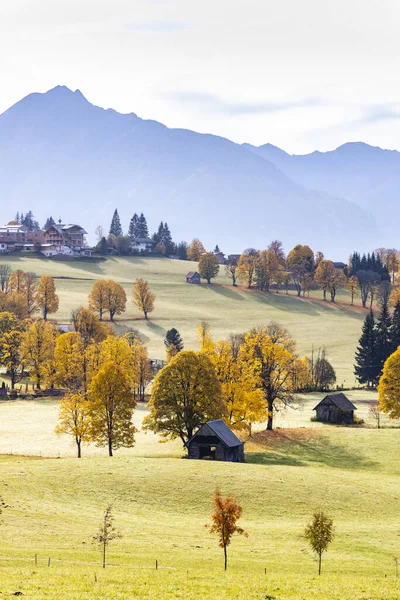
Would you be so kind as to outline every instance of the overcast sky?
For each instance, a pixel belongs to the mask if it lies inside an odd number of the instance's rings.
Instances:
[[[347,141],[363,141],[383,147],[400,149],[400,0],[0,0],[0,113],[32,91],[45,91],[59,84],[80,90],[92,103],[160,121],[171,127],[183,127],[224,136],[238,142],[249,142],[257,145],[269,142],[296,153],[331,149]]]

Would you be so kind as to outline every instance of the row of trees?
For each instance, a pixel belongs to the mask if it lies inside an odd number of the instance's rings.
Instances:
[[[0,267],[0,311],[7,311],[15,313],[21,319],[32,316],[36,312],[41,311],[43,317],[46,321],[49,314],[53,314],[58,311],[59,301],[54,280],[52,276],[46,275],[38,278],[36,274],[31,272],[25,272],[19,269],[13,271],[9,265],[2,264]]]
[[[89,295],[89,307],[98,314],[100,321],[102,321],[105,313],[109,314],[110,321],[114,321],[114,317],[123,313],[126,309],[127,298],[125,290],[122,285],[112,280],[99,280],[95,282]],[[154,310],[155,302],[155,297],[154,293],[150,291],[149,283],[139,277],[134,284],[132,290],[132,296],[134,305],[142,312],[146,320],[148,320],[148,315]]]

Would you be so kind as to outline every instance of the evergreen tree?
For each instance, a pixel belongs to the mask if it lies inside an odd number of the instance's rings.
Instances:
[[[20,215],[18,210],[15,217],[15,219],[19,224],[20,222]]]
[[[358,381],[362,384],[367,384],[368,388],[376,384],[380,369],[377,355],[375,321],[372,310],[371,310],[366,317],[363,326],[361,336],[359,340],[359,345],[356,352],[354,373]]]
[[[165,223],[164,226],[163,230],[163,234],[161,243],[165,246],[167,256],[171,254],[173,251],[173,243],[171,233],[169,227],[167,223]]]
[[[396,304],[394,310],[392,318],[392,323],[390,332],[391,344],[391,353],[396,351],[400,345],[400,299]]]
[[[117,209],[115,209],[112,219],[110,227],[109,234],[116,235],[114,236],[119,236],[123,235],[123,233],[119,215]]]
[[[138,237],[137,233],[138,229],[139,218],[136,212],[131,219],[129,224],[128,235],[132,238]]]
[[[50,227],[55,224],[55,221],[51,215],[46,221],[44,225],[44,230],[46,230]]]
[[[213,252],[216,254],[219,253],[221,253],[221,251],[218,245],[218,243],[215,247]]]
[[[136,237],[143,238],[149,237],[149,233],[146,219],[143,213],[141,213],[138,222],[137,234]]]
[[[161,221],[157,231],[158,232],[154,233],[152,238],[155,242],[163,244],[162,243],[164,242],[162,242],[164,234],[164,223]]]
[[[376,346],[377,362],[379,367],[378,376],[380,378],[384,364],[392,352],[392,343],[391,339],[392,321],[390,314],[387,300],[382,303],[380,313],[376,323],[375,333],[376,337]]]
[[[178,352],[182,351],[184,347],[183,341],[179,332],[176,328],[171,328],[173,329],[168,330],[165,337],[164,342],[166,348],[168,348],[172,345],[175,347]]]
[[[176,253],[179,257],[180,260],[187,260],[187,252],[188,244],[184,241],[183,241],[176,245]]]
[[[25,218],[21,213],[21,218],[20,222],[22,226],[23,225],[27,228],[29,232],[36,231],[40,230],[40,226],[39,224],[34,218],[32,211],[28,211],[25,216]]]
[[[102,238],[98,245],[98,250],[99,254],[103,255],[107,255],[108,253],[108,246],[107,241],[105,237],[102,237]]]

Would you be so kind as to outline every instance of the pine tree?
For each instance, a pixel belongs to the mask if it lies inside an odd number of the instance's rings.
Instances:
[[[50,227],[55,224],[55,221],[51,215],[46,221],[44,225],[44,230],[46,230]]]
[[[138,237],[137,231],[138,229],[139,218],[136,212],[131,219],[129,224],[128,235],[132,238]]]
[[[182,351],[184,347],[183,341],[179,332],[176,328],[171,328],[173,329],[168,330],[165,337],[164,342],[166,348],[168,348],[172,345],[175,347],[178,352]]]
[[[119,210],[115,209],[112,219],[110,227],[109,234],[116,235],[114,236],[119,236],[123,235],[123,232],[118,211]]]
[[[390,332],[391,344],[391,351],[392,353],[396,351],[400,345],[400,299],[396,304],[394,310],[392,318],[392,323]]]
[[[166,256],[170,255],[173,251],[173,242],[171,234],[169,227],[167,223],[164,224],[163,233],[162,244],[165,246],[166,250]]]
[[[18,210],[15,217],[15,219],[19,224],[20,222],[20,215]]]
[[[164,223],[161,221],[157,231],[153,236],[153,240],[157,242],[162,244],[164,242],[162,242],[164,234]]]
[[[136,237],[143,238],[149,237],[149,233],[146,219],[143,213],[141,213],[138,222],[137,234]]]
[[[392,322],[387,301],[382,303],[382,304],[380,313],[376,323],[375,333],[376,337],[376,343],[377,361],[379,368],[378,377],[380,377],[383,369],[384,364],[392,352],[392,345],[391,336]]]
[[[218,244],[217,243],[213,251],[215,254],[220,253],[221,253],[221,251]]]
[[[372,310],[371,310],[365,319],[362,330],[362,334],[359,340],[359,345],[356,352],[354,373],[358,381],[364,385],[366,382],[368,388],[375,385],[379,374],[380,369],[378,360],[376,339],[375,322]]]

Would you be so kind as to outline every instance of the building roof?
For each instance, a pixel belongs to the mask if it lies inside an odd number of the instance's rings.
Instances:
[[[186,276],[186,278],[193,278],[191,277],[196,276],[200,277],[199,273],[197,271],[195,272],[188,272]]]
[[[232,431],[221,418],[220,420],[209,421],[201,426],[188,443],[192,442],[201,432],[204,427],[208,426],[213,432],[226,446],[230,448],[239,446],[243,444],[243,443]]]
[[[155,244],[156,242],[150,238],[148,237],[138,237],[133,239],[133,243],[146,244]]]
[[[347,265],[345,263],[341,262],[333,262],[333,264],[335,268],[344,269]]]
[[[325,403],[326,400],[330,401],[334,404],[340,409],[347,412],[357,410],[353,403],[342,393],[335,394],[329,394],[324,397],[317,405],[313,410],[316,410],[320,404]]]

